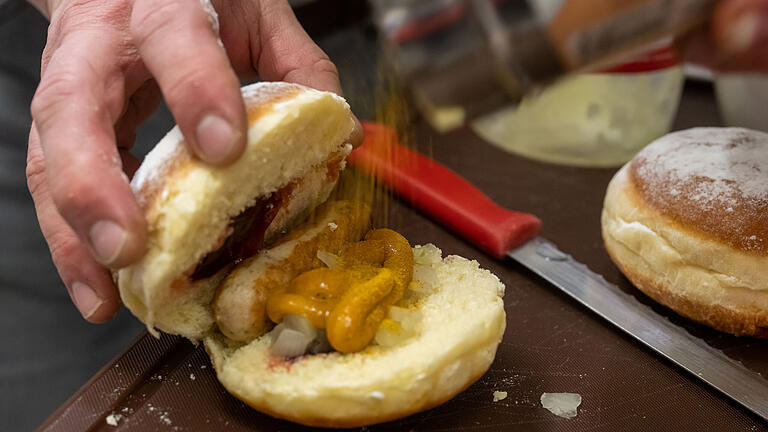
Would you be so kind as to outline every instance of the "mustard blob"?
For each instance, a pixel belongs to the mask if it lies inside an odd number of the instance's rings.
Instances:
[[[294,278],[286,289],[271,295],[267,302],[267,312],[270,319],[278,324],[288,314],[304,316],[316,328],[325,330],[329,342],[334,349],[343,353],[350,353],[362,350],[371,342],[379,326],[387,316],[389,307],[401,299],[413,276],[413,253],[408,241],[401,235],[391,229],[376,229],[368,232],[363,241],[346,244],[340,252],[340,267],[312,269]]]

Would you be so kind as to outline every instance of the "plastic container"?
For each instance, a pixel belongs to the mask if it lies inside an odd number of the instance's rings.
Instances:
[[[594,167],[614,167],[625,163],[646,145],[669,131],[676,115],[683,85],[683,71],[671,47],[667,46],[650,52],[633,61],[599,73],[593,73],[574,76],[545,89],[541,94],[525,98],[518,106],[504,109],[476,120],[472,125],[475,132],[488,141],[506,150],[539,160],[559,164]]]
[[[647,48],[647,52],[625,63],[600,72],[572,76],[545,89],[541,94],[527,97],[517,107],[510,107],[476,120],[472,125],[477,134],[501,148],[538,160],[567,165],[597,167],[614,167],[625,163],[647,144],[669,131],[677,113],[684,79],[682,68],[671,46],[671,39]],[[527,0],[540,23],[550,23],[560,10],[564,0]]]
[[[765,111],[765,104],[768,99],[768,75],[753,73],[722,73],[715,76],[715,90],[721,114],[726,125],[744,127],[765,131],[768,131],[768,116]]]

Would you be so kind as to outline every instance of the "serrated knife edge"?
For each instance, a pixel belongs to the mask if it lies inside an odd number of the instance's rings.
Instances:
[[[715,349],[668,320],[603,278],[572,257],[558,250],[554,244],[542,238],[538,237],[509,252],[509,256],[560,289],[571,297],[626,333],[742,405],[764,419],[768,421],[768,382],[759,374],[748,369],[742,364],[726,356],[722,351]]]

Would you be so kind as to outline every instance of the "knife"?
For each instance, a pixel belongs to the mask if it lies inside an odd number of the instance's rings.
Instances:
[[[764,419],[768,420],[768,382],[759,374],[750,370],[668,320],[589,269],[545,239],[538,236],[542,222],[535,216],[502,208],[457,174],[436,162],[399,144],[396,132],[388,127],[364,121],[365,140],[363,145],[353,151],[348,159],[355,167],[373,176],[411,204],[499,260],[509,257],[517,261],[607,321]]]

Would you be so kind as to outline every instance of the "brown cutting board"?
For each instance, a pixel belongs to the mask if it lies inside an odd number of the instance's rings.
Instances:
[[[373,426],[365,429],[400,431],[509,430],[532,431],[737,431],[768,430],[762,421],[607,324],[516,263],[492,259],[396,199],[378,217],[416,244],[433,242],[447,254],[458,254],[475,259],[498,275],[506,285],[507,330],[491,369],[477,383],[444,405],[396,422]],[[93,430],[182,431],[215,430],[295,431],[308,429],[257,413],[226,393],[216,380],[204,350],[178,338],[165,336],[158,340],[144,334],[135,344],[101,371],[40,427],[47,431]],[[570,168],[533,162],[504,152],[482,142],[467,129],[441,136],[420,124],[415,135],[432,156],[468,179],[501,205],[538,215],[545,222],[542,235],[641,301],[652,305],[650,300],[633,288],[614,266],[603,249],[599,227],[599,217],[604,190],[615,170]],[[768,377],[768,341],[732,337],[701,327],[654,304],[656,311],[760,374]],[[676,129],[698,125],[717,125],[719,121],[709,86],[687,87]],[[574,392],[584,397],[577,418],[561,419],[541,407],[539,400],[542,392]],[[493,391],[507,391],[507,398],[493,403]]]

